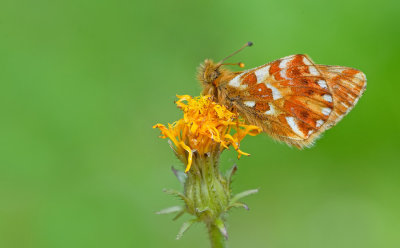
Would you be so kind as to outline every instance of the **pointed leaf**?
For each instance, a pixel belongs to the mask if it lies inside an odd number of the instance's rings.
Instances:
[[[226,173],[226,177],[229,181],[230,182],[232,178],[232,177],[236,172],[238,168],[236,164],[234,164]]]
[[[246,197],[253,194],[258,193],[258,189],[251,189],[253,190],[248,190],[237,194],[233,196],[231,200],[231,204],[233,204],[242,198]]]
[[[197,219],[193,219],[193,220],[188,221],[184,223],[183,224],[180,229],[178,234],[177,235],[176,239],[178,240],[183,236],[184,232],[186,232],[193,224],[193,223],[197,222]]]
[[[217,218],[219,219],[216,219],[214,223],[217,227],[221,233],[225,238],[226,240],[228,239],[228,235],[227,230],[224,223],[221,219]]]
[[[195,208],[196,212],[200,213],[208,211],[210,211],[209,207],[205,207],[204,209],[196,208],[196,210]]]
[[[201,214],[204,214],[210,216],[212,215],[212,212],[209,207],[207,207],[202,209],[198,208],[195,208],[195,210],[198,216]]]
[[[172,170],[175,175],[180,183],[183,185],[184,185],[187,177],[187,174],[182,171],[177,170],[173,167],[171,167]]]
[[[161,210],[155,213],[158,214],[166,214],[175,213],[181,211],[182,211],[183,207],[181,206],[175,206],[167,208]]]
[[[173,144],[174,143],[170,140],[168,140],[168,143],[170,147],[173,151],[175,155],[179,158],[180,158],[180,156],[175,147]]]
[[[174,221],[181,217],[186,211],[184,210],[180,211],[172,220]]]
[[[187,206],[191,205],[190,202],[190,200],[184,195],[180,192],[175,190],[169,189],[163,189],[164,192],[170,195],[178,196],[180,198],[184,201]]]
[[[230,190],[230,183],[231,185],[233,175],[235,174],[238,168],[236,164],[234,164],[226,173],[226,177],[228,182],[227,187],[228,190]]]
[[[236,202],[234,203],[230,205],[229,205],[227,209],[229,210],[230,208],[237,207],[241,207],[245,209],[245,210],[249,210],[249,207],[244,203],[240,202]]]

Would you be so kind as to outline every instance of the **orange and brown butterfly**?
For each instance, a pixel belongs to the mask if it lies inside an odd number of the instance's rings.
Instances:
[[[211,95],[214,101],[224,105],[241,116],[250,124],[256,125],[273,138],[299,148],[308,147],[326,130],[332,127],[339,121],[352,109],[366,89],[366,77],[364,73],[356,69],[340,66],[317,65],[306,55],[301,54],[288,56],[260,66],[255,68],[239,72],[233,72],[223,67],[222,62],[253,43],[249,42],[243,47],[217,64],[207,58],[198,70],[198,78],[203,86],[203,95]],[[241,67],[245,66],[241,63],[237,63]]]

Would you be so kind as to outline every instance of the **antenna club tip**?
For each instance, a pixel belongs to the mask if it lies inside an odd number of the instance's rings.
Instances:
[[[242,62],[239,62],[238,64],[240,68],[244,68],[245,66],[246,65]]]
[[[249,47],[253,45],[253,42],[249,41],[248,43],[247,41],[247,46],[249,46]]]

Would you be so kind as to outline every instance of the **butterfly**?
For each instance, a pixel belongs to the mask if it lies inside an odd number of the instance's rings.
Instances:
[[[250,42],[217,64],[207,58],[198,70],[198,78],[203,87],[202,95],[211,95],[214,101],[239,114],[248,123],[257,126],[274,139],[301,148],[310,147],[323,132],[337,124],[356,105],[366,88],[366,77],[364,73],[357,69],[341,66],[317,65],[307,55],[301,54],[288,56],[260,66],[255,68],[239,72],[233,72],[223,67],[222,62],[246,47],[253,44]],[[241,68],[245,65],[238,63]]]

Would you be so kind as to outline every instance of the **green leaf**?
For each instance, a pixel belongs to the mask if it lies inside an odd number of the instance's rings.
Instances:
[[[238,168],[236,164],[234,164],[226,173],[226,177],[228,181],[228,190],[230,187],[230,183],[231,185],[233,175],[235,174]]]
[[[183,185],[184,185],[187,178],[187,174],[182,171],[176,170],[172,165],[171,169],[176,177],[177,177],[178,181]]]
[[[237,202],[230,204],[227,209],[228,210],[231,208],[237,207],[237,208],[241,207],[245,209],[245,210],[249,210],[249,207],[244,203],[240,202]]]
[[[193,223],[197,222],[197,219],[193,219],[193,220],[188,221],[184,223],[183,224],[180,229],[177,235],[176,239],[179,240],[183,235],[193,224]]]
[[[175,206],[167,208],[161,210],[155,213],[158,214],[166,214],[175,213],[183,210],[183,207],[181,206]]]
[[[177,196],[186,202],[187,200],[188,202],[188,198],[185,196],[180,192],[175,190],[169,189],[163,189],[163,192],[168,193],[166,194]]]
[[[221,233],[225,238],[226,240],[228,239],[228,235],[227,230],[223,221],[219,218],[217,219],[216,219],[214,223],[217,227]]]
[[[178,213],[172,220],[174,221],[181,217],[186,211],[184,209]]]
[[[188,207],[192,206],[192,202],[184,195],[180,192],[175,190],[169,189],[163,189],[164,192],[170,195],[178,196],[180,198],[185,202],[186,206],[188,206]]]
[[[210,208],[208,207],[203,208],[205,209],[196,208],[196,210],[195,208],[196,212],[201,213],[208,211],[210,211]]]
[[[212,215],[212,212],[210,208],[208,207],[206,207],[202,209],[198,208],[195,208],[195,210],[198,216],[201,214],[204,214],[209,216]]]
[[[248,190],[237,194],[233,196],[230,202],[232,203],[230,205],[234,204],[236,202],[242,198],[246,197],[253,194],[258,193],[258,189],[251,189],[253,190]]]

